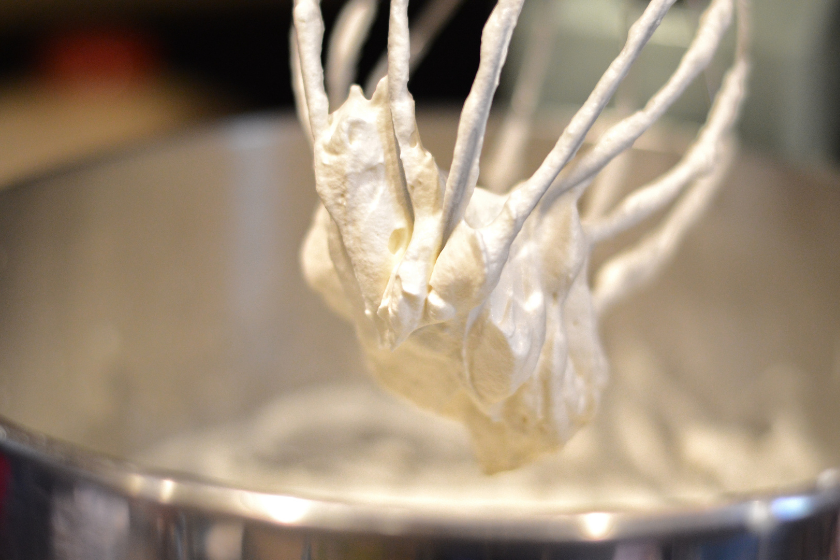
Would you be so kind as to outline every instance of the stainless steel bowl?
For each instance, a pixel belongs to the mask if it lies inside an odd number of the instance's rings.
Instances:
[[[840,175],[792,170],[750,153],[741,155],[726,191],[661,280],[611,316],[603,331],[608,347],[629,331],[641,336],[668,368],[726,420],[761,423],[776,411],[754,396],[759,372],[777,363],[793,364],[804,374],[796,394],[826,461],[807,483],[717,496],[703,503],[671,503],[660,507],[513,512],[498,508],[429,508],[284,494],[252,480],[217,480],[135,459],[140,451],[177,434],[235,421],[278,395],[340,379],[365,380],[351,330],[334,318],[304,285],[298,272],[298,248],[315,204],[308,148],[290,117],[258,117],[222,124],[0,191],[0,555],[4,558],[207,558],[212,560],[255,558],[512,558],[838,558],[838,511],[840,504],[840,338]],[[432,117],[424,130],[426,144],[448,146],[452,132]]]

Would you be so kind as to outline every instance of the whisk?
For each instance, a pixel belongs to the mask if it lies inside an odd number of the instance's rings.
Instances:
[[[695,35],[673,74],[645,105],[608,128],[588,149],[581,150],[586,137],[675,0],[651,0],[627,34],[626,42],[534,174],[510,185],[511,161],[517,160],[529,130],[535,88],[547,68],[546,41],[532,41],[501,135],[501,151],[489,179],[493,189],[478,188],[479,164],[491,104],[524,0],[498,0],[483,30],[479,68],[460,115],[452,162],[448,170],[439,169],[431,153],[422,146],[408,83],[410,70],[457,4],[457,0],[432,0],[410,31],[407,0],[390,1],[387,63],[381,80],[375,70],[368,99],[359,86],[349,86],[377,5],[376,0],[351,0],[341,13],[330,41],[325,82],[321,59],[324,28],[318,0],[295,0],[292,62],[297,108],[313,148],[316,188],[321,200],[301,253],[305,277],[334,310],[353,323],[374,375],[383,386],[421,406],[465,423],[472,434],[478,459],[488,473],[513,468],[559,447],[592,417],[608,377],[608,364],[598,334],[598,319],[605,311],[655,275],[675,251],[682,237],[706,208],[725,177],[735,149],[732,132],[745,92],[749,68],[747,0],[711,0],[703,13]],[[654,124],[710,62],[734,19],[737,38],[734,57],[696,139],[671,169],[617,201],[582,215],[578,205],[585,190],[612,188],[594,179]],[[638,242],[605,260],[588,280],[590,254],[595,246],[624,232],[666,208],[665,214]]]

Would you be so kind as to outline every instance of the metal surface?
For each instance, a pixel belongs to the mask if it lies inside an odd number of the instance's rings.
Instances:
[[[742,155],[725,194],[663,280],[614,315],[604,330],[608,344],[619,332],[643,332],[667,364],[673,363],[687,379],[715,377],[714,392],[699,397],[716,403],[723,416],[752,415],[759,420],[770,411],[746,405],[753,372],[779,361],[795,364],[810,374],[801,396],[830,463],[808,486],[721,498],[712,504],[646,510],[563,512],[516,516],[496,509],[440,511],[284,496],[253,487],[133,464],[125,458],[168,436],[241,417],[279,393],[338,378],[363,379],[352,332],[333,317],[299,279],[297,249],[315,203],[307,148],[292,119],[271,117],[237,121],[0,192],[0,555],[4,558],[627,558],[837,558],[840,490],[840,458],[840,316],[840,193],[836,176],[790,171],[751,154]],[[431,122],[423,132],[431,145],[451,143],[451,132]],[[706,313],[722,319],[709,332],[693,331],[695,319]],[[686,332],[703,359],[685,360]]]

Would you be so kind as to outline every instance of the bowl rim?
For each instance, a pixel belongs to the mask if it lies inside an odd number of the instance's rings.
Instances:
[[[299,531],[323,531],[391,537],[433,537],[489,541],[536,541],[550,543],[583,543],[744,530],[758,534],[766,534],[782,525],[798,522],[840,507],[840,468],[828,468],[808,486],[763,494],[732,495],[714,504],[666,506],[660,509],[522,512],[511,514],[497,508],[438,508],[399,504],[373,504],[268,492],[245,488],[193,474],[145,466],[117,457],[86,449],[23,427],[0,415],[0,451],[53,472],[60,477],[93,484],[127,499],[178,509],[198,510],[206,514],[262,523]]]

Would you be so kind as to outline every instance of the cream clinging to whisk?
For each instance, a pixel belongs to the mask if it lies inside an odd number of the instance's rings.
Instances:
[[[340,313],[354,324],[375,377],[382,385],[422,406],[466,423],[473,437],[478,457],[489,472],[513,468],[563,444],[594,413],[609,370],[598,336],[598,315],[657,270],[702,211],[723,178],[733,149],[730,134],[744,93],[747,74],[745,0],[711,0],[694,39],[674,74],[643,108],[610,127],[588,151],[577,155],[587,134],[675,0],[652,0],[628,33],[627,42],[535,173],[504,192],[491,192],[476,185],[487,120],[510,40],[524,0],[499,0],[484,27],[479,70],[461,113],[451,168],[440,170],[420,139],[408,84],[411,50],[406,0],[391,0],[387,73],[369,99],[354,85],[341,105],[331,112],[321,62],[323,24],[317,0],[295,0],[296,48],[293,52],[299,109],[312,140],[317,191],[322,202],[303,247],[302,260],[307,281]],[[737,11],[739,39],[734,63],[724,79],[704,127],[681,161],[657,180],[633,192],[607,212],[581,219],[577,202],[597,174],[653,124],[709,62]],[[588,259],[595,244],[631,227],[676,200],[673,207],[643,241],[605,262],[595,273],[594,289],[587,278]],[[347,18],[361,34],[367,31],[363,17]],[[342,39],[351,51],[363,41]],[[341,56],[352,63],[357,57],[346,51]],[[371,10],[374,2],[353,10]]]

